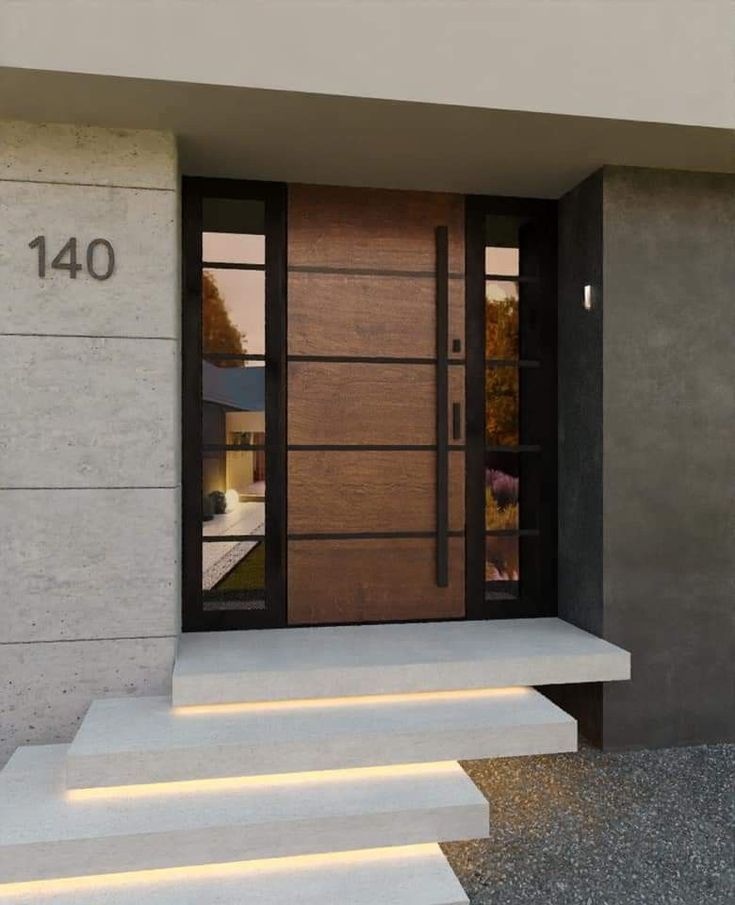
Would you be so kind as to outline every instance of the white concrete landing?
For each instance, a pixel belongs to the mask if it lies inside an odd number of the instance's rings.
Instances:
[[[576,749],[576,721],[538,692],[527,687],[459,692],[254,704],[172,709],[168,697],[110,699],[94,701],[69,749],[67,760],[67,786],[74,788],[305,771],[571,751]]]
[[[252,863],[219,864],[130,875],[118,875],[30,884],[24,889],[20,886],[5,896],[0,886],[0,902],[15,905],[183,905],[317,905],[467,905],[468,899],[438,846],[422,845],[343,853],[327,856],[305,856]]]
[[[449,763],[243,779],[209,780],[158,786],[138,786],[117,790],[65,791],[64,782],[65,745],[19,748],[0,775],[0,884],[6,883],[258,859],[475,838],[488,833],[488,803],[457,763]]]
[[[319,698],[618,680],[630,678],[630,654],[557,618],[300,628],[234,632],[191,633],[181,636],[174,672],[172,698],[175,706]]]

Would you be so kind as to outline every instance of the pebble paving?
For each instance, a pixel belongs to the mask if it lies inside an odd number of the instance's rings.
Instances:
[[[473,905],[735,905],[735,744],[607,753],[588,747],[571,754],[467,762],[462,765],[490,802],[491,826],[490,838],[442,846]]]

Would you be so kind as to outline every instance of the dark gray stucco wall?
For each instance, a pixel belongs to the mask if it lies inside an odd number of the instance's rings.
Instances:
[[[605,168],[603,175],[604,338],[603,443],[604,482],[603,555],[604,635],[632,652],[633,682],[608,684],[604,691],[604,742],[607,747],[634,745],[656,746],[735,739],[735,343],[735,176],[627,168]]]
[[[602,171],[592,176],[562,199],[559,206],[558,370],[559,502],[558,587],[563,617],[596,635],[603,631],[602,583],[602,373],[603,351],[601,295],[603,275],[602,239]],[[582,305],[585,284],[593,286],[593,309],[588,311]]]
[[[602,236],[603,214],[603,171],[598,171],[562,198],[559,204],[558,355],[558,588],[559,616],[597,635],[603,636],[603,473],[602,468],[603,342],[602,325],[603,255]],[[578,719],[582,733],[597,744],[602,743],[602,687],[597,685],[575,687],[561,686],[543,690]],[[593,287],[593,308],[589,311],[583,307],[584,287],[587,283]]]
[[[606,166],[560,202],[559,393],[560,431],[559,453],[560,527],[559,576],[560,616],[632,651],[633,681],[570,689],[565,701],[588,735],[608,748],[671,745],[733,740],[735,736],[735,331],[735,176]],[[591,318],[582,308],[580,283],[599,281],[598,308]]]

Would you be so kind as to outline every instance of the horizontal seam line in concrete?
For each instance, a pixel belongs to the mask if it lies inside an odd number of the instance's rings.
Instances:
[[[179,483],[172,485],[69,485],[25,486],[0,486],[0,492],[5,491],[31,491],[36,490],[40,491],[59,490],[93,490],[97,491],[102,490],[164,490],[179,489],[182,485]]]
[[[178,638],[179,634],[166,634],[164,635],[120,636],[106,637],[76,638],[41,639],[22,641],[0,641],[0,646],[17,646],[37,644],[79,643],[101,641],[138,640]]]
[[[171,188],[152,186],[135,185],[100,183],[90,183],[55,180],[29,179],[0,177],[0,182],[27,183],[33,184],[52,185],[76,187],[81,187],[123,189],[142,191],[177,192],[175,187]]]
[[[78,338],[101,339],[142,340],[153,340],[171,342],[175,342],[179,341],[179,337],[163,336],[138,335],[126,334],[122,335],[110,334],[76,334],[54,333],[12,332],[0,332],[0,337],[6,336],[11,337],[46,338]]]

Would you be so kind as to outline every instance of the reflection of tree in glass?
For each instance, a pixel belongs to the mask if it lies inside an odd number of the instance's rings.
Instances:
[[[486,375],[486,440],[488,445],[513,446],[518,445],[518,378],[516,369],[512,367],[487,368]],[[516,360],[518,356],[518,298],[507,295],[502,299],[487,298],[486,303],[486,358],[491,359],[507,359]]]
[[[246,335],[240,332],[232,322],[214,276],[211,272],[204,270],[202,278],[202,296],[203,348],[205,352],[214,353],[247,354]],[[243,363],[235,360],[218,362],[219,366],[230,367],[241,367]]]

